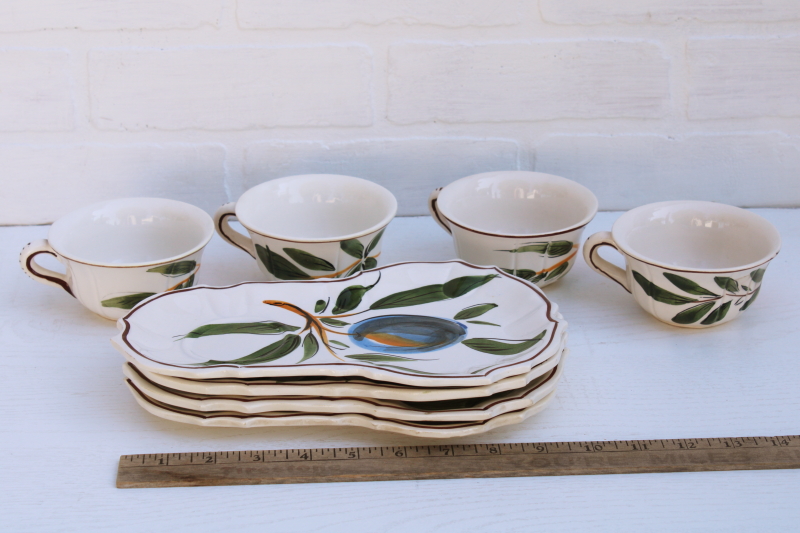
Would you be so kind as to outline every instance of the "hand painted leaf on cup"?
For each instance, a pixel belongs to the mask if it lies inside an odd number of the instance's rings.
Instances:
[[[633,277],[647,295],[659,302],[671,305],[680,305],[698,302],[698,300],[678,295],[668,291],[656,285],[648,280],[642,275],[636,271],[633,271]]]
[[[283,251],[292,259],[301,266],[310,270],[323,271],[327,271],[331,272],[336,270],[335,266],[326,260],[318,257],[304,250],[293,248],[283,248]]]
[[[386,229],[382,229],[370,242],[366,249],[364,256],[368,256],[375,248],[378,244],[385,230]]]
[[[464,308],[455,315],[453,319],[460,320],[464,320],[478,317],[499,306],[493,303],[486,303],[484,304],[478,304]]]
[[[751,297],[745,302],[739,310],[739,311],[743,311],[749,307],[756,299],[760,291],[760,285],[753,293]]]
[[[442,291],[449,298],[456,298],[464,295],[472,291],[498,277],[500,277],[496,274],[489,274],[491,275],[477,276],[464,276],[450,280],[443,284]]]
[[[326,325],[334,327],[342,327],[350,325],[350,323],[335,319],[329,318],[320,318],[319,320]]]
[[[302,358],[299,362],[302,362],[311,358],[318,352],[319,348],[319,344],[316,338],[310,331],[306,336],[303,341],[303,350],[304,354]]]
[[[462,341],[462,344],[477,351],[490,354],[503,356],[514,355],[521,353],[529,349],[542,340],[546,333],[544,329],[540,334],[530,340],[514,341],[502,339],[476,338],[469,339]]]
[[[364,252],[364,247],[362,243],[357,239],[350,239],[348,240],[341,241],[340,246],[341,250],[349,255],[358,259],[362,259]]]
[[[760,268],[753,271],[749,274],[751,278],[755,283],[759,283],[762,281],[764,273],[765,273],[765,268]]]
[[[338,295],[337,300],[332,312],[335,315],[341,314],[352,310],[360,305],[364,295],[367,292],[377,285],[380,280],[380,272],[379,277],[373,284],[368,286],[358,285],[350,286],[346,288]]]
[[[704,288],[692,280],[674,273],[664,272],[663,275],[674,285],[685,292],[691,294],[696,295],[717,297],[720,296]]]
[[[223,360],[210,360],[204,363],[196,364],[200,366],[225,365],[233,364],[242,366],[270,362],[281,358],[289,354],[299,347],[301,343],[300,336],[293,334],[287,334],[285,337],[253,353],[238,359],[222,361]]]
[[[546,254],[548,243],[544,242],[539,243],[533,243],[522,246],[514,249],[506,250],[497,250],[500,251],[515,253],[536,253],[542,255]]]
[[[554,269],[549,273],[545,279],[545,281],[549,281],[553,279],[557,278],[564,274],[569,268],[569,262],[565,262]]]
[[[313,279],[310,275],[302,271],[282,256],[271,251],[269,247],[256,244],[256,250],[259,258],[264,265],[268,272],[276,278],[282,280],[304,280]]]
[[[701,322],[702,325],[710,325],[720,321],[724,319],[731,305],[732,301],[728,301],[718,307],[707,316],[706,319]]]
[[[551,258],[559,257],[570,253],[574,245],[571,241],[560,240],[560,241],[528,243],[515,249],[507,250],[497,250],[513,253],[535,253],[541,255],[546,255]]]
[[[516,276],[532,283],[536,283],[542,280],[547,277],[547,272],[543,271],[539,273],[533,270],[525,269],[518,269],[516,270],[503,268],[502,270],[509,274]]]
[[[365,354],[346,355],[345,357],[359,361],[372,362],[394,362],[417,361],[429,361],[434,359],[417,359],[394,355],[391,355],[379,353],[369,353]]]
[[[192,275],[173,289],[174,290],[176,290],[188,288],[192,287],[194,284],[195,278],[195,274],[192,274]]]
[[[124,309],[128,310],[134,307],[142,301],[157,293],[136,293],[134,294],[111,298],[100,302],[103,307]]]
[[[315,313],[319,314],[325,311],[330,301],[330,297],[326,300],[318,300],[315,304]]]
[[[715,302],[706,302],[695,306],[691,307],[680,312],[673,317],[672,321],[678,324],[691,324],[696,322],[703,318],[714,306]]]
[[[728,292],[735,292],[739,290],[739,285],[737,281],[729,277],[715,277],[714,280],[717,285],[724,290]]]
[[[165,276],[172,277],[176,277],[188,274],[194,270],[196,266],[196,261],[192,260],[187,260],[158,266],[147,270],[147,272],[152,272],[159,273]]]
[[[263,322],[209,324],[196,328],[182,338],[199,338],[216,335],[239,334],[270,335],[275,335],[298,330],[301,328],[274,321],[261,321]]]
[[[572,251],[574,244],[569,241],[562,240],[560,241],[553,241],[548,244],[547,251],[547,256],[551,258],[559,257],[566,255]]]
[[[365,270],[369,270],[373,269],[377,267],[377,260],[373,257],[368,257],[364,260],[362,269]]]

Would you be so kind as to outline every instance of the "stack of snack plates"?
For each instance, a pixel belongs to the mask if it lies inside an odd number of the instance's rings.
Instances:
[[[127,359],[124,369],[127,384],[141,406],[152,414],[171,420],[207,426],[247,427],[309,425],[351,425],[418,436],[451,437],[478,433],[521,421],[541,410],[553,396],[566,358],[567,325],[556,308],[536,286],[492,267],[478,267],[457,261],[438,263],[403,263],[365,271],[351,278],[280,282],[251,282],[228,287],[198,287],[161,294],[144,301],[118,322],[121,332],[111,342]]]

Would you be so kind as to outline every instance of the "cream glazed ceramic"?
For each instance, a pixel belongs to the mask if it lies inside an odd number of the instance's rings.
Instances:
[[[153,373],[135,365],[135,361],[127,355],[128,364],[136,368],[137,373],[159,386],[189,393],[210,396],[236,396],[269,398],[277,396],[314,397],[354,397],[366,399],[392,400],[414,402],[426,402],[486,397],[525,387],[534,380],[548,373],[559,364],[562,355],[566,350],[566,332],[556,353],[532,368],[529,372],[505,378],[489,385],[470,387],[413,387],[359,378],[313,378],[230,378],[195,380]]]
[[[532,282],[541,287],[560,279],[571,269],[577,254],[583,228],[592,220],[597,210],[597,199],[586,187],[565,178],[537,172],[503,171],[479,174],[463,178],[433,192],[429,199],[429,209],[434,219],[452,236],[458,257],[473,264],[496,265],[505,271]]]
[[[172,421],[208,427],[234,427],[239,428],[297,426],[353,426],[419,437],[440,438],[448,438],[466,436],[483,433],[499,427],[519,423],[543,410],[555,396],[555,390],[527,409],[508,413],[486,420],[478,421],[434,422],[385,419],[363,414],[313,414],[290,412],[277,412],[257,414],[246,414],[226,411],[206,412],[196,411],[166,404],[148,396],[136,388],[129,380],[125,382],[141,407],[155,416]]]
[[[563,363],[566,359],[566,351],[559,365],[520,389],[509,391],[490,397],[439,401],[408,402],[347,397],[280,396],[264,398],[243,396],[216,396],[200,395],[162,387],[150,381],[132,365],[126,364],[123,369],[126,378],[140,391],[148,397],[173,406],[203,412],[226,411],[247,414],[257,414],[273,412],[292,412],[326,414],[363,414],[385,419],[416,421],[472,421],[487,420],[506,413],[516,411],[530,407],[555,390],[563,371]]]
[[[567,326],[550,300],[534,285],[492,267],[477,267],[458,261],[435,263],[401,263],[362,272],[347,279],[285,282],[251,282],[228,287],[203,287],[157,296],[140,305],[117,323],[121,333],[111,341],[119,350],[135,359],[137,367],[156,373],[194,379],[311,376],[357,376],[414,386],[477,386],[490,384],[506,377],[524,373],[556,352]]]
[[[314,174],[286,177],[265,182],[246,191],[238,201],[222,206],[215,215],[215,226],[223,239],[254,257],[263,273],[271,280],[306,280],[345,277],[377,266],[381,250],[381,239],[385,228],[395,215],[397,208],[396,199],[388,190],[367,180],[347,176]],[[249,238],[237,232],[229,224],[229,217],[234,217],[248,230]]]
[[[611,232],[596,233],[589,238],[584,247],[584,258],[591,268],[615,281],[632,294],[641,307],[661,321],[671,325],[692,328],[702,328],[722,324],[736,318],[754,302],[759,293],[766,268],[780,250],[780,237],[775,227],[760,216],[739,208],[717,203],[697,201],[669,201],[641,206],[622,215],[614,225]],[[611,246],[623,255],[626,265],[625,271],[600,257],[597,250],[603,246]]]
[[[213,223],[209,215],[197,207],[178,201],[156,198],[126,198],[97,203],[68,214],[55,222],[49,230],[48,239],[31,242],[23,248],[20,257],[21,267],[33,280],[65,290],[90,310],[105,318],[116,320],[123,316],[138,303],[155,294],[193,286],[200,266],[202,251],[213,235]],[[41,253],[53,256],[67,268],[64,274],[41,267],[35,260]]]

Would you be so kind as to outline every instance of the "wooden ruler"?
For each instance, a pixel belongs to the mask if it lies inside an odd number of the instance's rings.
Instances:
[[[126,488],[338,482],[426,479],[508,477],[669,472],[682,472],[800,468],[800,436],[725,438],[481,444],[467,445],[438,444],[401,446],[176,453],[125,455],[120,457],[116,487]]]

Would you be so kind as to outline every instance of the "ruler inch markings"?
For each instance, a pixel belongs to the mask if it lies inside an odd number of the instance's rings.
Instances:
[[[120,457],[117,478],[117,488],[130,488],[365,481],[509,477],[672,472],[779,469],[800,468],[800,435],[778,436],[599,441],[465,444],[432,444],[428,445],[232,451],[124,455]]]

